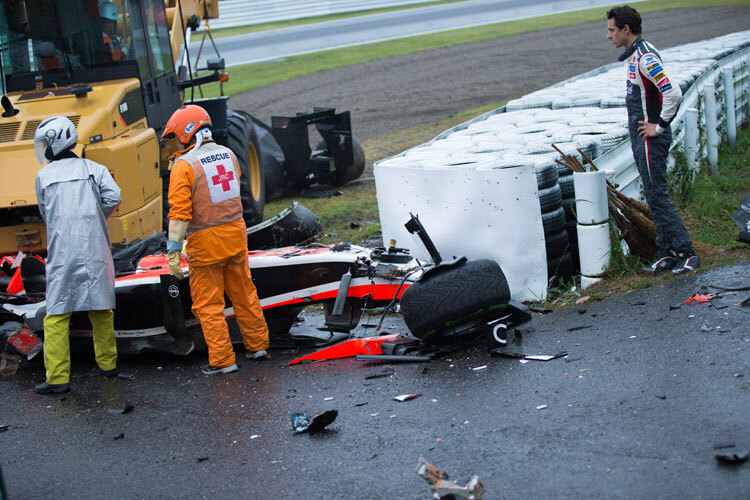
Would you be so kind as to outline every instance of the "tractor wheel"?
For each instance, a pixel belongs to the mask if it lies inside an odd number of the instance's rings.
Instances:
[[[456,327],[495,310],[500,310],[506,307],[511,297],[510,290],[505,276],[499,265],[494,260],[480,259],[471,261],[435,274],[415,283],[405,290],[400,300],[401,310],[408,329],[418,338],[434,344],[449,343],[451,334]]]
[[[244,114],[231,110],[227,110],[227,134],[223,144],[231,149],[235,154],[239,162],[241,171],[240,186],[240,192],[243,208],[243,217],[248,227],[262,222],[265,203],[265,185],[260,158],[260,149],[257,137],[251,119]]]

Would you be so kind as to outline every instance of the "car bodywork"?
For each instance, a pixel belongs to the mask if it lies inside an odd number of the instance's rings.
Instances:
[[[348,332],[358,324],[364,307],[382,306],[398,298],[419,271],[405,280],[406,274],[419,268],[415,260],[401,252],[377,251],[347,244],[335,245],[312,245],[248,251],[248,261],[269,328],[272,347],[295,342],[289,331],[301,310],[311,304],[324,304],[327,327],[333,332]],[[116,278],[115,334],[119,353],[136,353],[154,351],[185,355],[205,345],[198,321],[192,313],[189,286],[189,270],[186,260],[182,264],[187,276],[178,280],[169,273],[168,257],[162,253],[141,258],[135,271]],[[42,333],[45,313],[44,295],[32,293],[27,294],[5,295],[1,304],[10,319],[25,321],[32,331]],[[85,313],[73,313],[70,329],[71,349],[76,350],[92,350],[91,326]],[[231,304],[228,300],[224,312],[230,324],[230,332],[234,342],[241,342]],[[35,265],[37,280],[27,271],[25,283],[38,283],[39,266]]]

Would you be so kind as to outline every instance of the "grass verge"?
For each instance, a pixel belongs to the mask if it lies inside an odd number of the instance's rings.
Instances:
[[[435,49],[529,32],[539,31],[595,21],[602,21],[604,34],[604,15],[605,7],[544,16],[521,20],[498,23],[435,33],[294,56],[275,62],[256,63],[228,68],[229,80],[224,89],[229,96],[258,87],[333,68],[422,51]],[[632,3],[641,13],[645,13],[668,9],[725,6],[741,6],[750,7],[750,0],[650,0]],[[212,85],[204,89],[204,95],[209,96],[219,95],[217,85]]]
[[[700,272],[718,267],[734,264],[750,259],[750,245],[736,241],[740,231],[732,218],[744,196],[750,193],[750,126],[746,124],[737,135],[737,148],[733,151],[725,142],[720,148],[718,174],[713,174],[705,163],[696,175],[692,190],[678,205],[688,231],[692,238],[696,252],[701,260]],[[608,270],[603,281],[583,291],[570,289],[576,284],[572,282],[562,287],[551,289],[544,307],[556,309],[572,306],[583,295],[589,296],[592,301],[605,299],[615,295],[649,287],[674,278],[668,273],[658,278],[637,272],[646,262],[633,257],[621,257],[616,267]]]

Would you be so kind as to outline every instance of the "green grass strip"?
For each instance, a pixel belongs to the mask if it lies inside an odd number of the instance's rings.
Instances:
[[[602,32],[604,37],[606,7],[572,12],[466,28],[318,52],[290,57],[278,62],[256,63],[228,68],[229,81],[225,86],[225,92],[230,95],[239,93],[258,87],[333,68],[418,52],[519,34],[551,29],[596,21],[602,21]],[[750,0],[720,0],[716,1],[700,0],[649,0],[644,2],[633,2],[632,5],[642,13],[671,9],[723,6],[750,7]],[[203,90],[206,96],[218,96],[218,89],[213,85]]]

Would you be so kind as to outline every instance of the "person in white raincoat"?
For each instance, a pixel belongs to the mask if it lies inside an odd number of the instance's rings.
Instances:
[[[71,314],[76,311],[87,311],[93,327],[93,337],[96,362],[106,377],[116,375],[117,354],[113,323],[115,302],[114,269],[106,220],[121,203],[120,190],[106,167],[92,161],[80,158],[72,152],[77,142],[77,131],[68,118],[56,116],[43,121],[37,129],[34,140],[35,148],[40,164],[50,161],[38,173],[36,179],[36,192],[40,213],[47,226],[46,301],[46,316],[44,320],[44,357],[47,380],[34,388],[39,394],[68,392],[70,373],[69,326]]]

